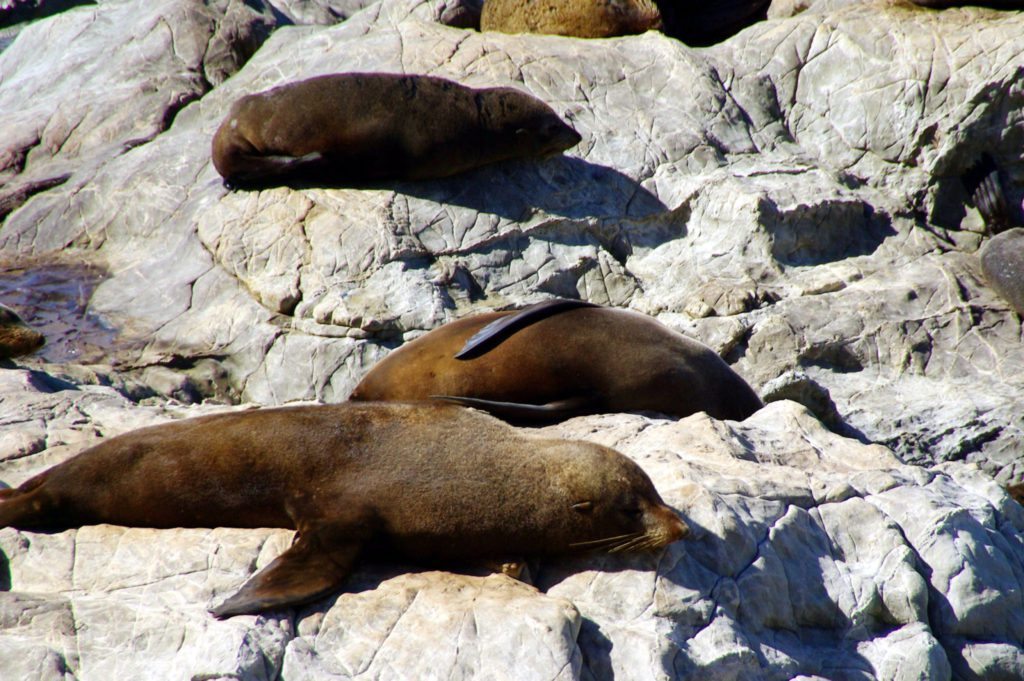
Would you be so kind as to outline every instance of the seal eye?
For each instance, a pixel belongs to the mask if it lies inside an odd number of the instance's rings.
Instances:
[[[642,517],[643,513],[642,509],[638,507],[626,507],[628,508],[619,509],[621,513],[631,520],[638,520]]]
[[[593,503],[590,501],[582,501],[572,505],[572,508],[576,511],[580,513],[589,514],[593,509]]]

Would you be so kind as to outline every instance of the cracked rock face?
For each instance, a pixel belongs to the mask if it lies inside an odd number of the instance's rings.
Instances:
[[[771,404],[743,423],[718,421],[701,414],[678,421],[622,414],[578,418],[540,431],[545,436],[584,439],[615,447],[638,462],[694,531],[692,537],[655,554],[585,556],[530,564],[533,586],[499,575],[468,575],[365,563],[342,592],[298,610],[215,620],[205,611],[288,547],[292,533],[284,530],[170,530],[93,526],[52,534],[0,530],[6,585],[0,596],[0,662],[18,678],[211,678],[278,679],[420,678],[683,679],[902,679],[1015,678],[1024,663],[1024,509],[978,468],[960,463],[923,467],[903,465],[888,448],[841,437],[827,430],[801,405],[786,401]],[[0,479],[13,485],[97,441],[134,428],[231,407],[136,405],[112,388],[66,381],[56,388],[51,374],[14,369],[3,372],[0,387],[18,416],[0,418]]]
[[[1011,206],[1024,199],[1024,13],[968,6],[938,11],[895,0],[774,2],[768,19],[713,47],[697,50],[657,33],[597,41],[478,33],[442,25],[460,0],[107,2],[75,7],[21,27],[0,46],[0,272],[101,271],[103,279],[78,306],[118,331],[115,343],[89,336],[89,363],[28,357],[0,369],[0,480],[13,485],[105,436],[226,406],[180,404],[212,397],[273,405],[296,400],[341,401],[375,361],[403,343],[464,314],[563,296],[638,310],[717,349],[760,393],[804,401],[845,440],[791,402],[777,402],[740,425],[696,416],[677,422],[624,414],[580,419],[546,430],[615,446],[644,465],[665,497],[700,533],[659,556],[593,558],[530,567],[538,590],[505,579],[367,566],[346,593],[297,613],[215,622],[204,609],[287,546],[290,533],[231,530],[165,531],[103,527],[46,535],[1,531],[0,667],[27,678],[289,678],[470,677],[486,666],[498,677],[530,678],[886,679],[1023,678],[1021,510],[1000,489],[1024,484],[1024,337],[1020,315],[989,285],[978,252],[990,240],[960,178],[986,154],[993,159]],[[234,99],[290,81],[338,71],[424,72],[475,87],[513,86],[544,100],[584,137],[561,157],[504,163],[441,181],[228,193],[209,161],[210,140]]]
[[[65,142],[52,158],[37,147],[7,168],[16,187],[64,169],[75,171],[62,185],[40,190],[7,216],[0,234],[3,251],[13,257],[75,255],[110,272],[88,304],[132,341],[112,359],[134,366],[219,360],[241,397],[269,405],[295,399],[342,400],[372,363],[399,344],[458,316],[555,295],[638,309],[716,348],[759,388],[789,371],[802,371],[828,392],[840,416],[863,437],[888,444],[906,461],[973,460],[1006,484],[1024,482],[1019,456],[1022,377],[1020,319],[987,287],[976,262],[980,222],[959,177],[985,153],[1002,169],[1009,202],[1019,203],[1024,186],[1021,158],[1024,54],[1022,14],[973,7],[938,12],[890,2],[860,3],[758,23],[731,40],[699,52],[656,33],[605,41],[483,34],[437,24],[448,5],[396,0],[373,5],[337,25],[283,27],[229,80],[208,77],[210,50],[183,61],[185,39],[156,42],[154,71],[199,83],[166,131],[152,125],[143,144],[88,154],[90,162],[65,159],[78,145]],[[209,139],[233,101],[243,94],[339,69],[437,74],[476,87],[512,84],[544,100],[582,132],[583,141],[562,158],[507,163],[443,180],[376,187],[226,192],[209,161]],[[0,102],[34,93],[38,103],[68,101],[66,81],[87,70],[99,84],[119,77],[84,56],[91,69],[70,63],[65,78],[17,78],[0,84]],[[113,21],[121,3],[73,10],[28,27],[37,32],[117,26],[128,42],[142,23]],[[34,140],[66,118],[59,106],[7,126]],[[18,75],[30,37],[26,32],[0,58]],[[159,87],[149,116],[168,121],[170,87]],[[159,27],[182,6],[169,2],[154,6],[150,26]],[[90,105],[128,110],[114,89]],[[255,10],[236,8],[256,26],[268,26]],[[202,40],[213,46],[216,21],[206,21]]]

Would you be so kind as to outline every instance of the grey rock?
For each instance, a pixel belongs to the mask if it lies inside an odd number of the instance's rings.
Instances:
[[[938,12],[895,3],[815,3],[797,15],[760,22],[716,47],[695,51],[657,33],[603,41],[479,34],[438,23],[453,2],[381,0],[337,23],[328,3],[134,3],[112,0],[31,23],[0,56],[0,155],[3,259],[43,265],[59,257],[100,266],[107,275],[86,302],[121,334],[107,357],[59,366],[31,357],[0,371],[0,480],[12,485],[119,431],[230,407],[188,401],[339,401],[385,353],[450,319],[561,295],[636,309],[717,349],[760,393],[796,395],[858,437],[842,438],[791,401],[774,402],[742,424],[696,416],[675,423],[625,414],[576,419],[545,432],[602,441],[637,459],[697,533],[659,556],[580,558],[531,566],[539,591],[495,577],[412,574],[368,564],[349,590],[296,613],[213,622],[204,610],[288,545],[289,532],[222,529],[212,531],[95,527],[47,535],[0,530],[10,583],[0,594],[0,668],[30,678],[342,678],[472,676],[493,660],[495,677],[589,678],[876,679],[1020,678],[1024,510],[1003,491],[1024,484],[1024,347],[1020,319],[987,284],[978,257],[981,221],[959,178],[985,154],[992,156],[1012,206],[1024,194],[1024,14],[971,7]],[[474,86],[513,85],[548,102],[583,134],[583,142],[561,158],[504,164],[447,180],[373,187],[227,193],[209,162],[209,138],[240,95],[326,72],[374,70],[440,75]],[[247,62],[250,41],[279,24],[277,29]]]
[[[79,191],[102,163],[149,141],[170,125],[178,111],[230,76],[254,53],[276,23],[267,5],[236,0],[220,0],[199,4],[177,0],[137,3],[124,0],[112,0],[101,4],[75,8],[29,25],[0,55],[0,73],[6,74],[0,92],[0,126],[9,132],[0,143],[0,179],[6,182],[0,200],[13,195],[17,202],[59,180]]]
[[[31,21],[55,14],[75,6],[92,2],[94,0],[0,0],[0,28],[5,28],[13,25]]]
[[[307,25],[332,25],[346,20],[360,10],[372,4],[378,0],[270,0],[269,4],[294,24]]]
[[[741,423],[717,421],[700,414],[676,422],[625,414],[579,418],[539,431],[548,436],[586,439],[616,447],[641,463],[668,503],[682,513],[695,535],[657,554],[585,556],[534,563],[534,587],[501,575],[477,576],[366,562],[340,593],[298,610],[214,620],[205,610],[288,547],[292,532],[283,530],[171,530],[93,526],[51,534],[0,529],[0,550],[10,582],[0,596],[0,663],[38,679],[241,677],[257,679],[418,678],[608,678],[907,679],[1010,678],[1020,670],[1024,568],[1024,509],[977,467],[957,461],[929,468],[902,465],[889,449],[837,436],[794,402],[780,400]],[[139,426],[225,409],[208,405],[139,407],[109,387],[78,385],[47,393],[26,369],[1,373],[3,395],[50,445],[31,455],[0,460],[0,479],[14,484],[98,440]],[[0,421],[0,442],[27,429],[23,421]]]
[[[982,272],[987,282],[1013,309],[1020,317],[1024,317],[1024,228],[1017,227],[994,236],[983,245],[979,252]]]
[[[825,425],[834,431],[843,434],[845,425],[827,389],[802,371],[790,371],[766,383],[762,390],[761,398],[766,402],[789,400],[802,404]]]

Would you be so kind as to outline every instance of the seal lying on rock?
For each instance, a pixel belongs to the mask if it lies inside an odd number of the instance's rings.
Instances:
[[[24,323],[20,317],[13,310],[0,304],[0,359],[7,359],[31,353],[42,347],[45,343],[45,337]]]
[[[315,77],[244,97],[236,101],[212,141],[212,161],[228,186],[265,186],[293,181],[324,181],[330,183],[358,183],[386,179],[420,179],[444,177],[502,160],[559,153],[579,142],[581,137],[541,100],[511,87],[472,89],[442,78],[417,75],[351,73]]]
[[[481,30],[508,33],[533,33],[552,34],[583,38],[601,38],[641,33],[661,27],[661,14],[652,0],[485,0],[480,21]]]
[[[212,612],[220,617],[306,603],[339,588],[364,552],[433,561],[505,560],[594,549],[625,550],[658,548],[687,535],[688,527],[662,500],[641,467],[612,449],[587,442],[525,437],[498,420],[455,405],[427,404],[348,404],[267,409],[214,415],[141,429],[106,441],[26,481],[19,488],[0,491],[0,527],[56,530],[99,523],[147,527],[284,527],[299,531],[292,546]]]
[[[681,417],[703,410],[714,418],[743,420],[764,405],[748,384],[710,348],[671,330],[647,316],[630,311],[600,307],[579,301],[555,300],[516,311],[477,315],[451,322],[403,346],[375,365],[352,392],[351,400],[409,400],[439,397],[479,408],[514,422],[553,422],[583,414],[624,411],[655,411]]]

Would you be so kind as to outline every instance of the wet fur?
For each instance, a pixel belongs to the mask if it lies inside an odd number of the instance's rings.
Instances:
[[[0,359],[4,359],[16,357],[34,352],[45,344],[45,336],[26,325],[14,311],[0,304]]]

